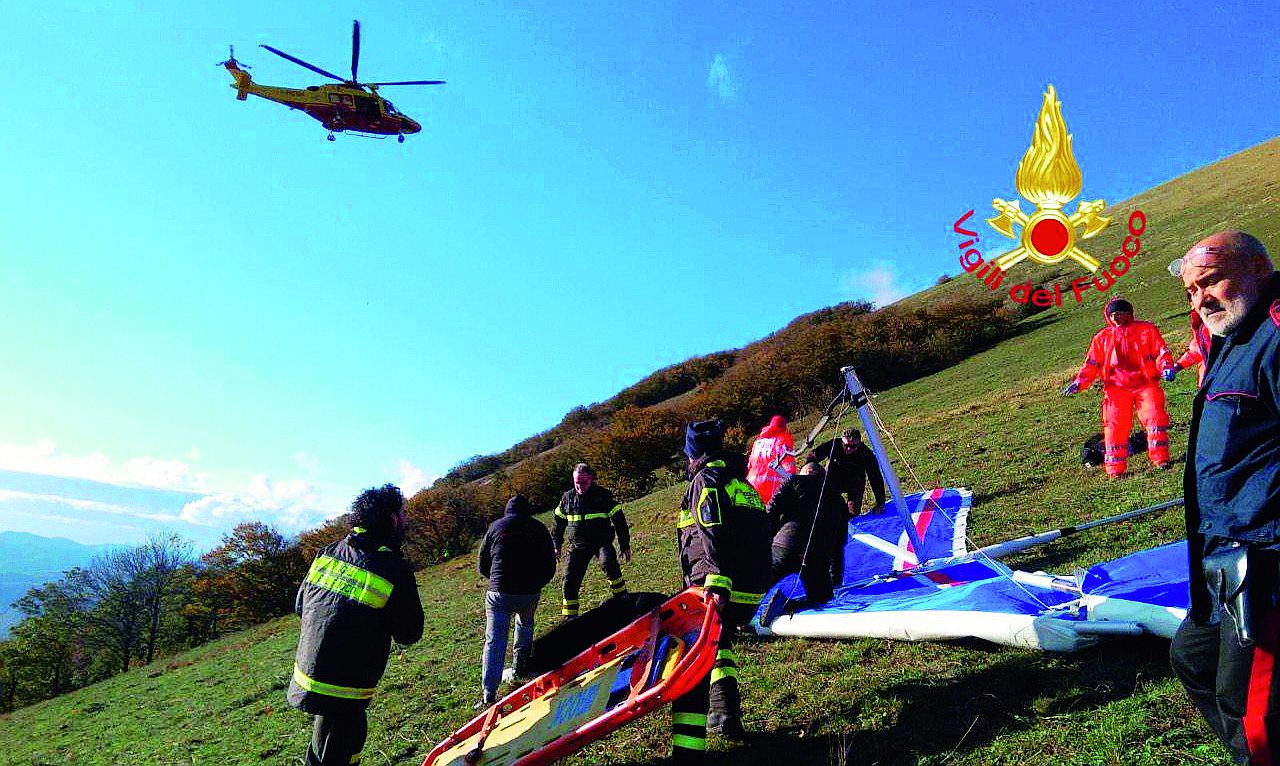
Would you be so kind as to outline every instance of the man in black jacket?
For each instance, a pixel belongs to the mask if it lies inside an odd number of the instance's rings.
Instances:
[[[348,518],[352,530],[346,538],[323,549],[313,562],[297,594],[296,610],[301,617],[301,630],[288,697],[289,705],[315,715],[312,741],[307,754],[307,766],[346,766],[358,763],[367,733],[366,711],[385,668],[393,639],[404,646],[420,640],[423,630],[423,612],[413,571],[399,552],[405,524],[404,499],[399,489],[390,484],[363,492],[352,504]]]
[[[862,511],[862,504],[866,486],[869,481],[875,500],[874,513],[883,508],[885,501],[885,488],[883,478],[874,454],[862,441],[859,430],[848,428],[840,436],[827,442],[815,449],[815,453],[820,460],[827,460],[828,485],[834,485],[836,491],[845,494],[849,516],[858,516]]]
[[[805,589],[806,601],[813,604],[825,603],[831,599],[834,588],[841,584],[843,572],[844,546],[847,540],[849,516],[846,505],[824,471],[816,455],[810,453],[797,474],[790,477],[783,483],[768,505],[767,514],[775,534],[772,543],[772,581],[776,582],[785,575],[798,572]]]
[[[477,564],[479,574],[490,581],[485,598],[486,629],[482,671],[483,699],[478,707],[488,707],[497,701],[511,620],[515,616],[515,638],[513,656],[513,674],[520,679],[527,675],[530,649],[533,641],[534,619],[542,588],[554,578],[556,562],[553,543],[547,528],[532,515],[533,509],[525,497],[517,494],[507,502],[504,515],[490,525],[481,543]]]
[[[556,557],[560,559],[567,537],[568,551],[563,584],[562,616],[568,618],[577,617],[580,611],[579,594],[584,576],[591,560],[598,559],[609,581],[611,593],[615,596],[627,593],[627,588],[613,543],[615,532],[622,558],[629,564],[631,560],[629,528],[621,506],[609,490],[595,483],[595,472],[585,463],[578,463],[573,472],[573,489],[565,492],[554,512]]]
[[[673,702],[673,761],[701,763],[708,730],[739,740],[744,737],[734,638],[737,626],[750,620],[767,588],[770,565],[770,534],[764,507],[755,489],[747,482],[744,457],[723,451],[723,425],[718,421],[700,421],[687,427],[685,452],[688,457],[690,481],[683,498],[677,524],[677,544],[685,586],[702,585],[712,594],[721,615],[722,629],[713,669],[693,690]]]

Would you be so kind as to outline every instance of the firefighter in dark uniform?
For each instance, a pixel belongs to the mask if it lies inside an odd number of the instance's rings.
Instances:
[[[1201,388],[1194,398],[1184,479],[1185,514],[1190,558],[1190,612],[1173,639],[1170,650],[1173,669],[1196,706],[1239,763],[1274,764],[1280,757],[1280,665],[1273,661],[1280,648],[1280,280],[1261,241],[1243,232],[1223,232],[1207,237],[1169,268],[1181,277],[1192,306],[1212,334]]]
[[[622,559],[631,563],[629,527],[621,506],[610,491],[595,483],[595,472],[585,463],[578,463],[573,472],[574,488],[564,493],[553,514],[555,522],[554,537],[557,560],[561,557],[567,538],[568,552],[563,584],[562,618],[576,618],[580,612],[579,594],[585,574],[592,559],[599,561],[609,582],[611,593],[615,596],[627,593],[627,588],[619,562],[619,554],[614,548],[615,531]]]
[[[399,553],[404,527],[404,499],[399,489],[390,484],[363,492],[350,507],[351,532],[346,538],[323,549],[315,558],[297,594],[296,610],[301,617],[301,631],[288,696],[289,705],[315,715],[312,741],[307,754],[307,766],[357,765],[367,734],[366,710],[386,667],[392,640],[404,646],[419,641],[423,632],[423,611],[412,569]]]
[[[772,542],[772,583],[786,575],[798,572],[805,591],[805,603],[816,605],[829,601],[843,580],[844,547],[848,537],[849,515],[846,504],[828,478],[817,456],[810,452],[798,473],[787,478],[767,505],[767,516],[774,534]]]
[[[814,450],[818,458],[827,461],[828,485],[845,495],[849,514],[855,516],[861,514],[865,489],[869,482],[875,501],[874,513],[882,510],[886,500],[884,481],[874,454],[861,440],[860,431],[850,428],[843,431],[840,436],[821,445]]]
[[[677,524],[677,543],[685,587],[699,585],[709,589],[720,611],[723,627],[713,669],[693,690],[673,702],[673,762],[701,762],[708,730],[737,740],[744,737],[734,638],[737,627],[749,621],[769,584],[771,532],[760,497],[746,480],[746,464],[740,455],[726,453],[723,448],[723,425],[718,421],[700,421],[687,426],[685,452],[688,457],[690,481],[683,498]]]

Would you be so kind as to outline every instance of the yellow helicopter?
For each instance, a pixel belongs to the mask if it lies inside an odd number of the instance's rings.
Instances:
[[[380,86],[419,85],[442,85],[445,81],[431,80],[361,83],[357,79],[360,49],[360,24],[357,19],[353,23],[351,78],[347,80],[269,45],[260,46],[276,55],[339,82],[298,89],[263,85],[253,82],[246,66],[237,61],[232,46],[229,59],[219,64],[233,75],[237,100],[245,100],[250,94],[303,111],[320,122],[329,132],[327,139],[334,142],[336,132],[349,131],[378,137],[396,135],[402,143],[406,134],[419,133],[421,124],[397,110],[392,103],[377,92]]]

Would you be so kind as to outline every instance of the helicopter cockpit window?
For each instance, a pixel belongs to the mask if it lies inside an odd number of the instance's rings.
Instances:
[[[387,100],[384,100],[385,109],[387,114],[397,114],[397,110],[391,102]]]

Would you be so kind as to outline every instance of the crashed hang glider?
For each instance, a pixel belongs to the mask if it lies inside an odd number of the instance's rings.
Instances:
[[[969,551],[966,534],[972,496],[966,489],[936,489],[903,497],[875,430],[868,397],[852,368],[845,368],[846,394],[861,416],[870,442],[893,496],[892,507],[882,513],[860,516],[849,522],[843,578],[830,602],[815,606],[803,603],[804,591],[797,575],[789,575],[767,593],[752,625],[762,634],[827,638],[875,637],[908,640],[985,639],[999,644],[1053,651],[1073,651],[1096,642],[1101,635],[1150,633],[1170,638],[1189,608],[1186,541],[1156,547],[1093,566],[1072,577],[1014,571],[996,558],[1097,526],[1120,521],[1180,504],[1180,499],[1076,526],[1050,531]]]

